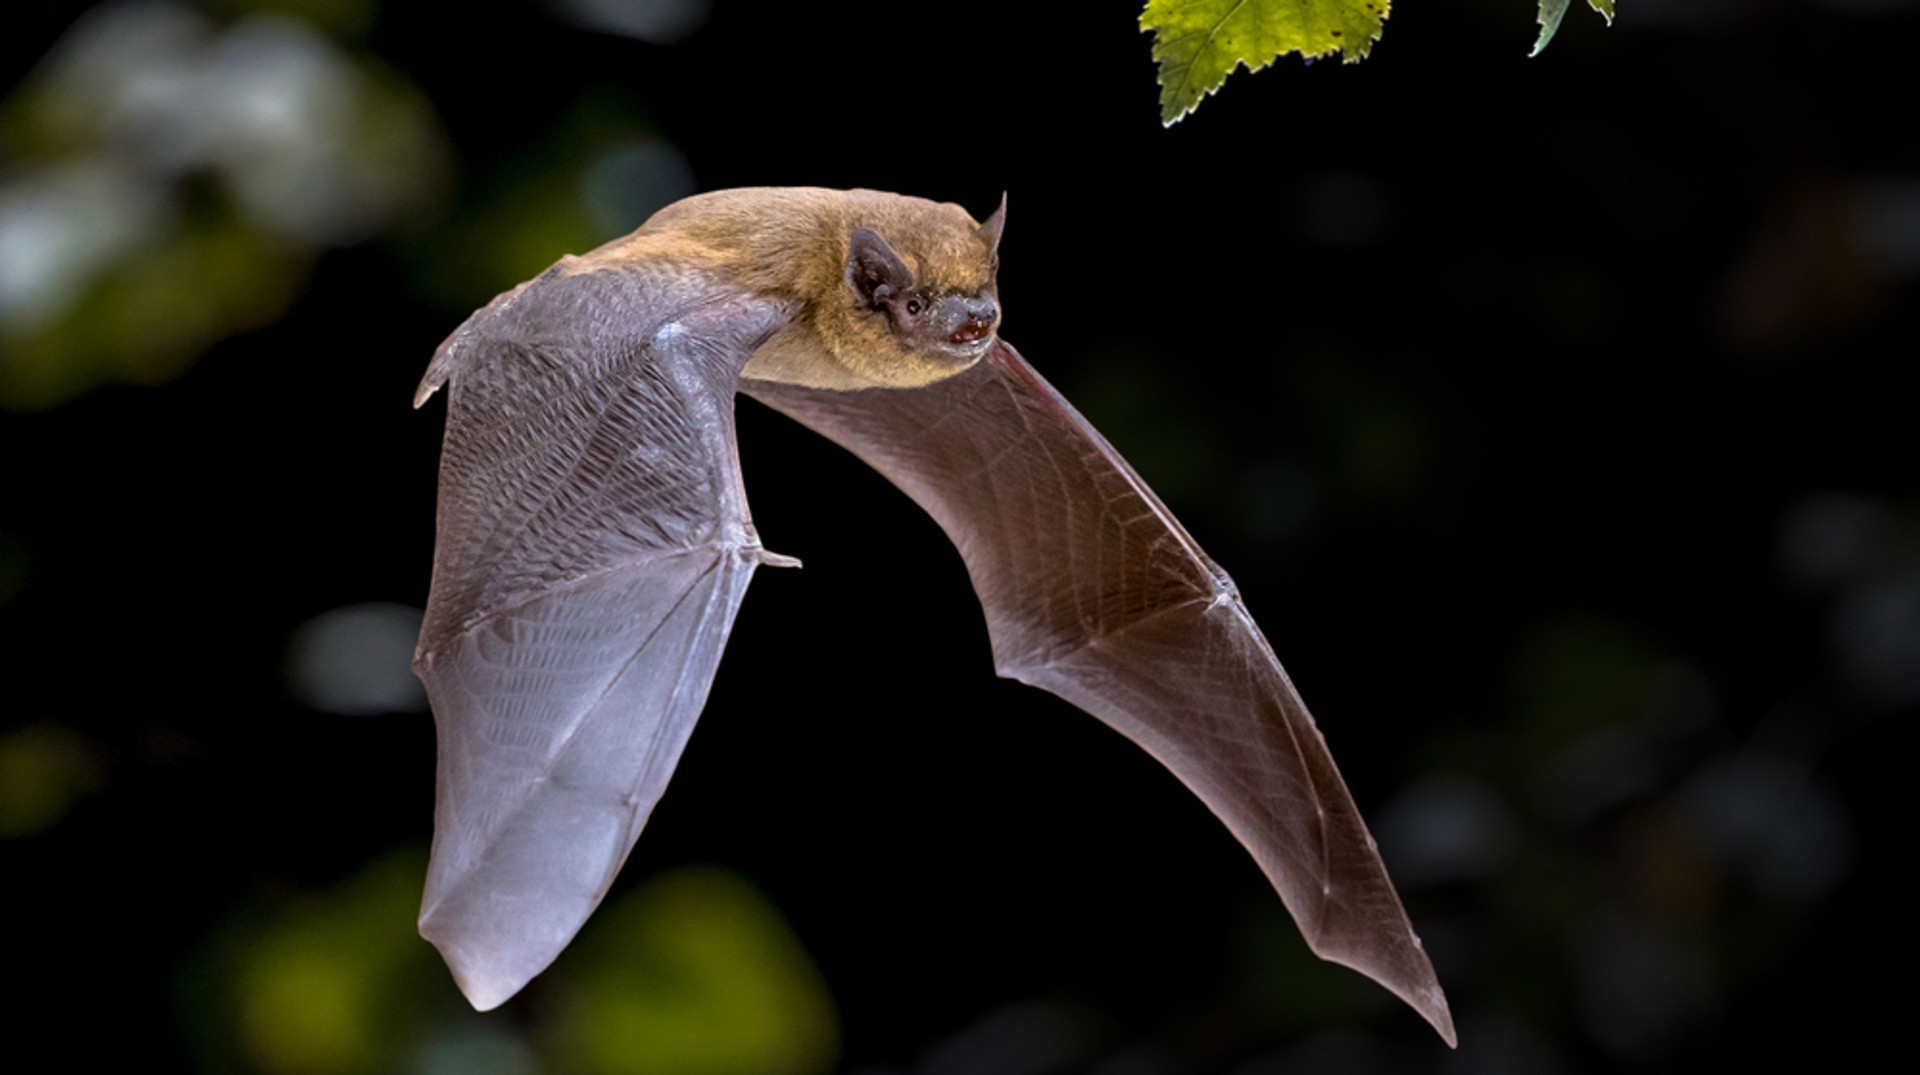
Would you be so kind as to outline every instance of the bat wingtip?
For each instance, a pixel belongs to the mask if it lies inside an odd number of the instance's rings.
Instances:
[[[455,916],[440,915],[431,910],[422,914],[419,923],[419,933],[439,951],[461,992],[477,1012],[494,1010],[517,994],[557,956],[558,950],[538,945],[503,943],[498,937],[491,943],[475,943],[470,923],[463,923]]]
[[[1425,981],[1410,983],[1391,982],[1368,971],[1362,971],[1380,982],[1404,1001],[1434,1029],[1450,1049],[1458,1049],[1458,1037],[1447,999],[1432,971],[1429,963],[1423,967]]]
[[[1434,1029],[1449,1048],[1458,1049],[1458,1037],[1448,1001],[1421,941],[1406,925],[1403,911],[1396,938],[1383,945],[1373,944],[1356,946],[1348,943],[1328,943],[1324,935],[1308,935],[1309,947],[1318,957],[1350,968],[1373,980],[1402,1001]],[[1354,935],[1348,934],[1342,939],[1351,941]]]
[[[485,1012],[495,1009],[517,994],[532,977],[504,971],[496,962],[477,958],[471,953],[429,936],[428,940],[439,950],[461,992],[476,1011]]]
[[[1409,929],[1408,934],[1412,941],[1414,952],[1418,954],[1418,967],[1413,981],[1402,986],[1388,984],[1389,988],[1404,1000],[1433,1027],[1450,1049],[1458,1049],[1458,1038],[1449,1003],[1418,936]]]
[[[1444,996],[1439,994],[1436,987],[1436,1006],[1430,1010],[1421,1010],[1420,1014],[1429,1022],[1450,1049],[1458,1050],[1458,1037],[1448,1004]]]
[[[476,1012],[485,1012],[493,1010],[517,993],[519,989],[502,990],[482,984],[461,982],[462,991]]]

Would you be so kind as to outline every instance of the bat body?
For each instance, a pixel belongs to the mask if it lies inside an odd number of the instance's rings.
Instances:
[[[986,615],[998,672],[1057,694],[1109,723],[1165,763],[1229,826],[1274,884],[1315,952],[1379,980],[1454,1042],[1448,1005],[1319,732],[1234,587],[1123,460],[1012,348],[998,339],[997,251],[1005,207],[978,225],[959,207],[879,192],[762,188],[701,194],[663,210],[633,235],[558,265],[480,310],[437,351],[415,403],[450,385],[432,590],[415,663],[436,712],[439,753],[434,845],[420,923],[476,1008],[502,1003],[558,955],[606,892],[663,790],[700,711],[742,594],[757,565],[793,563],[761,547],[744,500],[733,432],[733,394],[746,392],[857,453],[927,510],[959,548]]]

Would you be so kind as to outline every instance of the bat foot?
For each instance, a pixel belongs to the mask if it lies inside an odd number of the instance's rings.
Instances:
[[[771,552],[763,548],[757,548],[753,550],[753,555],[759,564],[766,566],[786,568],[799,568],[803,566],[800,559]]]

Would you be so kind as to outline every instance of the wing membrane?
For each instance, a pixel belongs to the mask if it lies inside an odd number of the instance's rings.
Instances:
[[[677,302],[674,289],[635,273],[547,275],[497,301],[456,333],[436,357],[425,388],[452,377],[433,586],[415,665],[434,705],[439,749],[435,837],[419,928],[442,951],[467,997],[483,1011],[504,1001],[555,958],[602,899],[657,803],[698,718],[742,595],[761,554],[740,487],[731,410],[737,374],[753,347],[786,311],[700,291],[698,303]]]
[[[662,793],[699,716],[735,613],[756,562],[711,547],[635,568],[606,572],[583,584],[494,616],[457,638],[424,675],[438,720],[440,759],[433,854],[420,921],[421,933],[443,950],[465,994],[483,1011],[505,1000],[554,960],[605,895]]]
[[[1126,463],[1012,348],[1000,343],[979,364],[953,378],[918,389],[827,392],[746,379],[740,389],[849,448],[909,494],[937,520],[961,552],[982,602],[1000,674],[1049,690],[1108,722],[1166,764],[1226,823],[1272,881],[1316,954],[1364,972],[1413,1006],[1450,1044],[1456,1040],[1446,1000],[1320,733],[1226,574],[1206,556]]]

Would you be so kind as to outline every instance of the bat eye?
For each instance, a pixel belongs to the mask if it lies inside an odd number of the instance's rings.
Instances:
[[[923,305],[916,299],[909,299],[906,304],[906,310],[911,315],[916,315],[920,313]]]

